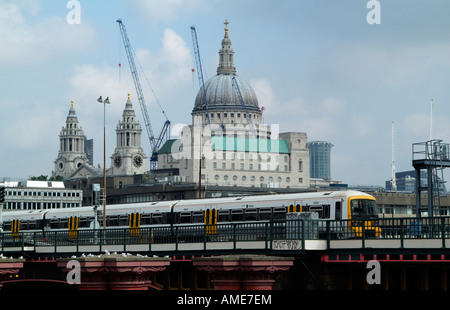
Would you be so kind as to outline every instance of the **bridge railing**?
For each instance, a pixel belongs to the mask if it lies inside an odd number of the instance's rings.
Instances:
[[[159,227],[149,227],[126,229],[109,229],[68,231],[22,232],[16,233],[6,232],[0,233],[0,253],[12,248],[23,249],[27,247],[55,247],[93,245],[169,244],[221,242],[264,241],[268,244],[274,240],[324,240],[347,239],[411,239],[415,238],[442,239],[450,238],[450,217],[436,217],[434,218],[394,218],[365,221],[350,220],[328,221],[313,219],[301,219],[273,222],[255,222],[209,225],[186,225]]]

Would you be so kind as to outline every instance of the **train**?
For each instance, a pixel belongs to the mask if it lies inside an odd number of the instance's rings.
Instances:
[[[141,203],[108,205],[104,215],[102,206],[86,206],[74,208],[37,210],[19,210],[3,212],[3,222],[1,227],[4,232],[10,232],[16,235],[20,232],[76,231],[103,228],[121,228],[138,229],[150,227],[170,227],[187,225],[206,226],[216,226],[221,224],[244,223],[260,223],[274,221],[286,221],[290,214],[315,214],[318,221],[332,221],[339,224],[334,225],[332,231],[336,234],[344,230],[352,232],[354,236],[361,236],[364,227],[365,233],[375,237],[380,236],[380,230],[377,226],[378,212],[375,198],[367,193],[350,190],[340,191],[310,192],[282,194],[227,197],[223,198],[212,198],[185,200],[159,201]]]

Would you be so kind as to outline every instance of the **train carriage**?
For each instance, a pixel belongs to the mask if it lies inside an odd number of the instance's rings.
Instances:
[[[170,201],[163,201],[131,204],[113,205],[107,206],[105,216],[107,228],[129,228],[132,236],[140,236],[142,228],[151,228],[161,236],[169,238],[178,227],[182,227],[186,233],[196,237],[203,236],[205,232],[211,237],[225,235],[233,224],[247,224],[242,226],[242,235],[249,235],[252,231],[251,227],[260,226],[264,223],[286,221],[286,213],[316,213],[319,221],[342,220],[342,222],[334,221],[330,231],[337,236],[349,236],[348,231],[357,237],[361,237],[363,230],[376,237],[380,234],[379,228],[373,222],[378,217],[375,199],[370,195],[356,191],[330,191],[328,192],[319,192],[267,195]],[[66,209],[56,209],[25,211],[7,211],[3,213],[3,229],[16,234],[20,231],[69,231],[69,238],[77,237],[77,231],[93,229],[103,227],[103,219],[102,208],[90,206]],[[320,225],[324,231],[326,225]],[[190,225],[192,229],[186,229]]]

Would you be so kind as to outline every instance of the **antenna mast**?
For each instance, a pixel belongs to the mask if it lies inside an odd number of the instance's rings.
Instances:
[[[391,189],[395,191],[397,190],[396,180],[395,167],[395,123],[396,122],[392,121],[392,168],[391,185]]]
[[[430,141],[433,140],[434,123],[434,99],[431,100],[431,104],[430,121],[430,135],[429,139]]]

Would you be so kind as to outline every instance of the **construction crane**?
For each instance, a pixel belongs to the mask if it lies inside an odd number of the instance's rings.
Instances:
[[[206,124],[209,125],[210,123],[207,100],[206,95],[206,90],[204,82],[203,73],[200,55],[198,40],[196,31],[195,26],[190,26],[193,42],[193,44],[198,76],[199,81],[199,85],[201,89],[201,99],[202,105],[206,110]]]
[[[248,123],[248,124],[252,130],[253,133],[256,137],[256,132],[252,121],[249,113],[242,95],[236,79],[236,76],[233,76],[232,79],[232,84],[236,91],[236,92],[238,95],[239,100],[241,104],[244,109]]]
[[[151,149],[150,166],[150,170],[155,170],[157,167],[157,152],[160,147],[170,138],[170,122],[164,112],[163,113],[166,119],[166,120],[158,138],[154,136],[145,100],[141,86],[138,74],[134,60],[134,55],[126,30],[125,26],[120,18],[115,22],[118,22],[127,55],[138,98],[141,108],[147,133],[149,138]]]

